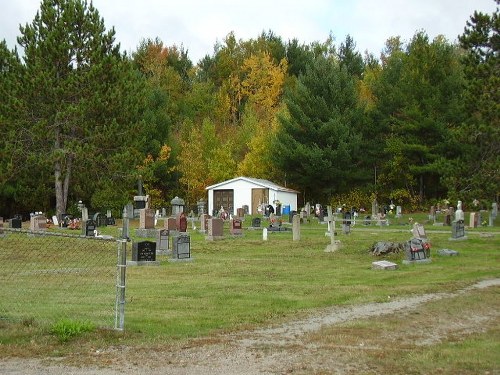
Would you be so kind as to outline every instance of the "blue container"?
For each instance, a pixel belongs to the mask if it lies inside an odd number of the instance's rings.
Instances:
[[[289,215],[290,213],[290,205],[284,205],[282,210],[282,214],[285,215]]]

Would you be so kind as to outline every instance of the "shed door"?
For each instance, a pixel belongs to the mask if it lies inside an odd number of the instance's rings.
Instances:
[[[255,215],[259,214],[258,209],[259,205],[263,203],[268,203],[269,195],[269,189],[263,188],[253,188],[252,191],[252,210],[251,215]]]
[[[214,210],[220,211],[221,206],[227,211],[233,214],[234,214],[233,210],[234,206],[234,190],[230,189],[232,190],[214,190]]]

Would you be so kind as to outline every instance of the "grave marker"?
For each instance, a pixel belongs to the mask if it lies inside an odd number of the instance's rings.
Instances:
[[[45,231],[47,228],[47,218],[43,215],[35,215],[30,218],[30,230],[33,231]]]
[[[156,242],[150,241],[142,241],[140,242],[134,242],[132,248],[132,261],[127,263],[127,265],[159,265],[159,262],[156,261]]]
[[[230,233],[234,236],[239,236],[243,235],[242,224],[242,220],[238,219],[232,219],[230,222]]]
[[[465,227],[464,222],[463,220],[459,220],[457,221],[453,221],[452,226],[452,235],[451,240],[463,240],[468,238],[465,235]]]
[[[187,233],[182,233],[173,237],[172,242],[172,260],[191,260],[190,241],[190,237]]]
[[[222,219],[218,218],[212,218],[208,220],[208,234],[207,232],[206,240],[212,240],[223,239],[223,227],[224,223]]]
[[[179,232],[183,232],[183,233],[187,232],[187,218],[183,211],[181,212],[176,215],[176,225]]]
[[[82,229],[82,233],[84,236],[93,237],[95,236],[96,226],[95,222],[93,219],[89,219],[89,220],[83,222]]]
[[[156,249],[157,253],[163,254],[167,254],[169,251],[169,237],[170,235],[168,230],[166,229],[161,229],[157,231],[156,245]]]
[[[256,217],[252,219],[252,228],[260,228],[261,226],[261,218]]]
[[[145,208],[139,210],[139,216],[140,220],[139,225],[139,229],[154,229],[154,227],[155,213],[153,209]]]
[[[426,263],[430,262],[430,245],[425,239],[417,238],[413,238],[407,242],[404,247],[406,256],[406,260],[402,260],[404,264],[409,264],[417,262],[418,263]]]
[[[415,238],[417,238],[426,239],[427,237],[425,231],[425,230],[422,224],[415,223],[413,226],[412,233]]]

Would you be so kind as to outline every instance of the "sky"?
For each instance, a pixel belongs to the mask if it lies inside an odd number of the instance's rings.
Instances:
[[[353,39],[359,52],[367,51],[378,57],[389,37],[400,36],[403,42],[409,42],[417,31],[425,31],[431,39],[442,33],[450,42],[456,42],[458,35],[462,34],[467,21],[475,10],[490,14],[496,9],[495,0],[286,0],[126,0],[92,0],[107,28],[115,27],[116,41],[120,43],[122,51],[129,53],[135,52],[142,40],[159,38],[165,46],[183,46],[191,60],[196,63],[206,55],[212,55],[215,43],[220,42],[232,31],[238,40],[256,39],[263,31],[271,31],[285,42],[296,38],[300,43],[323,42],[332,34],[338,46],[349,34]],[[10,49],[17,45],[16,38],[20,35],[19,26],[31,23],[40,7],[41,0],[0,0],[0,40],[5,39]]]

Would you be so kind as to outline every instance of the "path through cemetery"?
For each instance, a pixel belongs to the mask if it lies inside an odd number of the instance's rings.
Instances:
[[[396,345],[426,346],[439,343],[442,339],[452,335],[464,335],[482,332],[500,323],[500,311],[495,305],[479,310],[470,305],[460,308],[460,314],[452,315],[445,319],[426,316],[425,307],[431,303],[441,301],[447,304],[466,296],[498,290],[500,286],[500,278],[483,281],[454,293],[438,293],[417,295],[404,298],[388,298],[387,302],[366,304],[347,307],[334,307],[318,311],[309,316],[279,326],[195,340],[182,347],[163,346],[159,343],[153,348],[119,347],[100,349],[94,348],[89,352],[76,353],[72,356],[61,358],[43,358],[4,359],[0,361],[0,373],[4,375],[66,375],[171,374],[175,375],[214,374],[310,374],[314,373],[351,374],[362,372],[377,373],[377,369],[371,368],[362,359],[364,354],[370,351],[387,350]],[[389,332],[382,332],[379,337],[364,337],[360,330],[359,335],[344,327],[364,320],[376,325],[384,319],[399,319],[406,316],[410,321],[413,316],[421,321],[417,327],[404,324]]]

